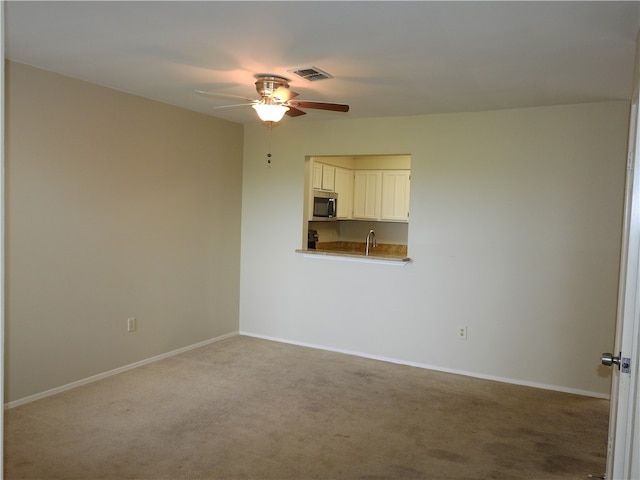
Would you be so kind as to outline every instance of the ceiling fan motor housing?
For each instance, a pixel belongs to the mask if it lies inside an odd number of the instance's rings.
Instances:
[[[289,88],[289,81],[287,78],[275,75],[256,75],[257,80],[255,83],[257,92],[262,98],[269,97],[276,91],[280,88]]]

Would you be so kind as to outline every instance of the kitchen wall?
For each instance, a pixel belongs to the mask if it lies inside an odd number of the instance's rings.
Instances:
[[[238,330],[240,216],[243,126],[14,63],[7,63],[6,94],[6,401],[12,401]],[[126,333],[126,318],[137,318],[137,331]]]
[[[612,348],[615,322],[629,102],[623,101],[485,112],[378,119],[317,121],[287,119],[272,133],[270,165],[266,162],[267,146],[263,125],[245,126],[243,178],[240,330],[249,334],[351,352],[444,370],[597,396],[608,395],[611,374],[599,365],[600,353]],[[300,247],[303,212],[303,184],[306,156],[395,154],[401,152],[411,155],[411,219],[408,231],[411,263],[404,267],[308,258],[294,252]],[[457,340],[457,328],[468,325],[468,340]]]
[[[314,161],[354,170],[379,169],[402,169],[411,170],[411,159],[410,155],[397,154],[399,155],[373,155],[351,156],[320,156],[310,157],[308,161]],[[309,178],[308,182],[312,182],[312,178]]]
[[[368,231],[374,228],[378,243],[401,245],[407,245],[408,231],[410,224],[398,222],[383,222],[359,220],[339,220],[341,221],[323,222],[309,222],[309,228],[314,229],[318,232],[320,242],[324,242],[341,241],[365,243]],[[306,243],[299,248],[307,248]]]

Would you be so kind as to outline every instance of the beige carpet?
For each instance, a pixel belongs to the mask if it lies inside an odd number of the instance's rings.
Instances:
[[[7,411],[5,425],[5,479],[280,479],[585,479],[588,473],[604,473],[608,415],[608,401],[464,377],[239,336]]]

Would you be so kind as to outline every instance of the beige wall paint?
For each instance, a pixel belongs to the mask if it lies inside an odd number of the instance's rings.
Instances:
[[[7,343],[6,382],[7,402],[19,399],[131,363],[238,330],[240,216],[243,126],[238,125],[18,64],[7,63],[6,136]],[[126,318],[137,317],[137,332],[126,332]]]
[[[240,327],[243,332],[504,380],[597,395],[608,395],[611,375],[599,366],[599,354],[612,346],[615,321],[629,102],[602,103],[473,113],[362,120],[308,121],[285,120],[273,133],[270,166],[266,161],[265,128],[258,125],[245,127],[243,184]],[[405,268],[310,258],[294,253],[301,239],[304,162],[306,156],[388,154],[400,152],[411,155],[412,178],[409,253],[413,261]],[[457,326],[468,325],[468,341],[456,339]]]
[[[383,169],[411,169],[411,160],[410,155],[379,155],[375,156],[371,155],[353,156],[335,156],[311,157],[310,160],[333,165],[349,169],[356,170]]]
[[[255,334],[389,358],[450,370],[600,395],[608,393],[609,374],[598,367],[598,355],[612,344],[615,312],[628,103],[618,102],[464,114],[362,120],[286,121],[272,132],[272,164],[267,164],[267,131],[259,125],[245,127],[243,157],[243,127],[9,62],[7,70],[7,401],[11,401],[238,329]],[[412,204],[409,240],[412,263],[405,268],[307,259],[293,252],[300,247],[305,156],[393,154],[400,152],[412,155]],[[454,338],[457,325],[470,325],[467,342]],[[126,317],[138,317],[138,332],[126,333]]]
[[[0,216],[2,219],[0,226],[0,398],[5,399],[4,385],[5,355],[5,294],[5,251],[4,246],[5,240],[4,216],[5,206],[4,201],[5,195],[4,158],[5,116],[4,107],[0,113]],[[0,442],[3,442],[0,446],[0,470],[4,472],[4,408],[0,413]],[[4,62],[0,62],[0,104],[5,105],[5,75]],[[4,8],[0,8],[0,50],[4,59]]]

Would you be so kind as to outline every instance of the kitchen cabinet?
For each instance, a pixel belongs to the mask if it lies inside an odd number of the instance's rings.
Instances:
[[[337,167],[335,169],[335,191],[338,195],[337,219],[350,219],[352,216],[353,194],[353,170]]]
[[[363,170],[354,170],[314,161],[312,183],[314,189],[338,193],[338,203],[337,218],[344,220],[348,219],[393,222],[409,222],[410,177],[410,170],[393,170],[389,169]]]
[[[336,168],[335,166],[314,162],[313,171],[313,189],[335,192],[335,176]]]
[[[382,172],[377,170],[356,170],[354,173],[353,196],[353,219],[380,220],[381,212]]]
[[[410,180],[410,170],[383,170],[382,175],[381,210],[381,220],[386,221],[402,221],[407,222],[409,218]]]
[[[383,221],[408,222],[409,214],[410,182],[410,170],[366,170],[354,172],[353,203],[353,219],[361,219]]]
[[[321,189],[328,191],[335,191],[335,177],[336,167],[328,165],[322,165],[322,185]]]
[[[312,188],[315,190],[320,190],[322,187],[322,164],[316,162],[313,165]]]

